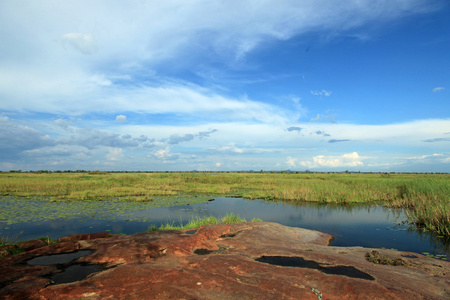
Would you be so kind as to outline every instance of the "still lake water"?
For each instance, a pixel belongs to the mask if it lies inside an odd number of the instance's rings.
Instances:
[[[24,240],[47,236],[54,239],[77,233],[88,233],[106,231],[113,233],[133,234],[146,231],[151,224],[158,226],[171,222],[178,225],[196,217],[213,216],[219,218],[229,213],[234,213],[249,221],[253,218],[258,218],[268,222],[275,222],[289,226],[306,228],[328,233],[335,237],[332,246],[357,246],[377,248],[389,248],[420,253],[426,252],[436,255],[447,255],[447,261],[450,254],[450,240],[441,238],[434,234],[417,230],[412,230],[405,222],[406,216],[403,210],[374,206],[363,205],[347,207],[331,205],[322,205],[306,203],[299,205],[260,200],[247,200],[240,198],[218,197],[212,200],[197,204],[167,207],[145,208],[145,204],[140,208],[135,208],[126,215],[102,214],[100,219],[94,211],[90,216],[67,218],[16,223],[8,225],[0,219],[0,237],[14,237],[22,231],[19,240]]]

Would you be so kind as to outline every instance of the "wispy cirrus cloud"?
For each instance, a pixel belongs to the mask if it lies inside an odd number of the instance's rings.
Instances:
[[[332,92],[333,91],[320,90],[322,91],[318,90],[316,90],[312,91],[311,89],[310,93],[314,96],[323,96],[327,97],[331,96]]]
[[[432,139],[428,139],[422,141],[426,142],[450,142],[450,138],[434,138]]]
[[[345,142],[352,141],[349,139],[331,139],[327,141],[329,142],[327,143],[336,143]]]
[[[259,120],[273,119],[274,107],[242,98],[232,98],[221,95],[218,90],[202,91],[196,86],[183,86],[164,83],[154,84],[156,78],[148,78],[149,74],[163,73],[169,64],[188,71],[200,61],[221,61],[227,64],[234,64],[267,41],[284,40],[319,29],[324,32],[332,31],[334,35],[375,21],[387,21],[406,15],[433,10],[433,6],[418,0],[408,1],[385,1],[375,4],[371,1],[348,2],[344,4],[325,1],[286,1],[282,6],[270,1],[262,3],[255,1],[241,3],[198,0],[188,4],[171,1],[157,2],[136,2],[132,5],[105,1],[66,1],[62,2],[44,1],[24,6],[14,1],[3,1],[0,16],[0,27],[13,34],[0,36],[2,43],[0,51],[0,86],[0,96],[10,100],[1,102],[0,109],[13,110],[25,109],[36,112],[78,114],[106,109],[111,112],[124,111],[140,111],[150,113],[192,113],[217,112],[214,117],[223,115],[242,118],[248,115]],[[323,90],[313,92],[328,97],[331,92]],[[116,80],[128,77],[133,81]],[[69,46],[77,51],[67,51]],[[41,20],[37,24],[31,20]],[[19,35],[20,39],[10,38]],[[71,14],[56,13],[64,11]],[[126,89],[122,84],[127,83]]]
[[[437,87],[432,90],[434,93],[440,92],[446,89],[443,87]]]

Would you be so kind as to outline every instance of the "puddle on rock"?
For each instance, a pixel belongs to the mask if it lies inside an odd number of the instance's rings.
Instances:
[[[190,231],[185,231],[185,234],[193,235],[194,234],[198,231],[196,230],[188,230]]]
[[[75,264],[65,269],[60,273],[54,275],[50,278],[55,284],[59,284],[75,282],[83,279],[89,275],[93,273],[99,272],[103,270],[100,266],[96,265],[85,265]]]
[[[353,267],[346,266],[342,266],[324,267],[318,263],[314,261],[306,260],[300,257],[294,257],[272,256],[263,256],[255,260],[256,261],[273,265],[281,266],[286,267],[296,267],[314,269],[318,270],[326,274],[333,275],[340,275],[349,277],[362,279],[369,280],[375,280],[372,276]]]
[[[199,255],[207,255],[212,253],[215,251],[203,248],[199,248],[194,250],[194,254]]]
[[[78,281],[83,279],[89,275],[103,270],[103,268],[97,265],[75,264],[69,264],[79,258],[92,254],[95,251],[91,250],[80,250],[80,251],[69,253],[56,254],[37,257],[29,260],[27,263],[30,265],[57,265],[59,270],[62,272],[53,275],[49,278],[56,284],[68,283]]]
[[[50,265],[65,264],[70,262],[78,258],[92,254],[95,251],[89,250],[81,250],[76,252],[59,254],[47,255],[34,258],[28,261],[27,263],[31,265]]]

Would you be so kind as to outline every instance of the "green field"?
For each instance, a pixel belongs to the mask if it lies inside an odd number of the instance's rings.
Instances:
[[[345,205],[360,203],[380,202],[387,206],[407,208],[410,222],[442,235],[450,236],[450,174],[355,174],[335,173],[331,174],[319,173],[177,173],[119,173],[86,172],[82,173],[0,173],[0,195],[30,198],[40,197],[58,200],[79,200],[118,199],[126,201],[150,201],[155,197],[165,196],[186,196],[211,195],[236,196],[251,199],[262,199],[274,201],[335,203]],[[169,197],[165,201],[171,201]]]

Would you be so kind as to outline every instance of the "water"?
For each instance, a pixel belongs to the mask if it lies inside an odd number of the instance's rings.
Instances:
[[[89,275],[103,270],[101,266],[97,265],[79,264],[72,264],[78,258],[92,254],[94,252],[91,250],[81,250],[76,252],[68,253],[56,254],[52,255],[40,256],[27,261],[28,264],[33,265],[55,265],[61,272],[52,275],[50,278],[53,282],[53,284],[57,284],[68,283],[78,281],[85,278]]]
[[[263,256],[255,260],[256,261],[279,266],[284,266],[304,268],[315,269],[320,271],[326,274],[339,275],[367,280],[375,280],[372,276],[353,267],[345,266],[323,266],[315,261],[306,260],[300,257],[273,256]]]
[[[218,197],[213,201],[209,201],[199,204],[168,207],[146,208],[144,204],[141,208],[129,212],[126,216],[110,214],[99,219],[94,211],[90,217],[76,218],[70,218],[24,222],[8,225],[0,221],[0,237],[14,237],[22,231],[19,240],[24,240],[47,236],[54,239],[77,233],[87,233],[107,231],[111,233],[133,234],[146,231],[151,224],[158,226],[172,221],[176,226],[194,217],[213,216],[219,218],[228,213],[234,213],[249,221],[253,218],[259,218],[264,221],[275,222],[289,226],[306,228],[328,233],[334,236],[333,246],[356,246],[394,249],[419,253],[427,252],[434,255],[440,254],[450,256],[450,241],[439,237],[432,233],[415,230],[411,230],[405,222],[406,216],[402,209],[391,209],[380,206],[363,205],[350,207],[310,204],[297,205],[259,200],[248,200],[237,198]]]

